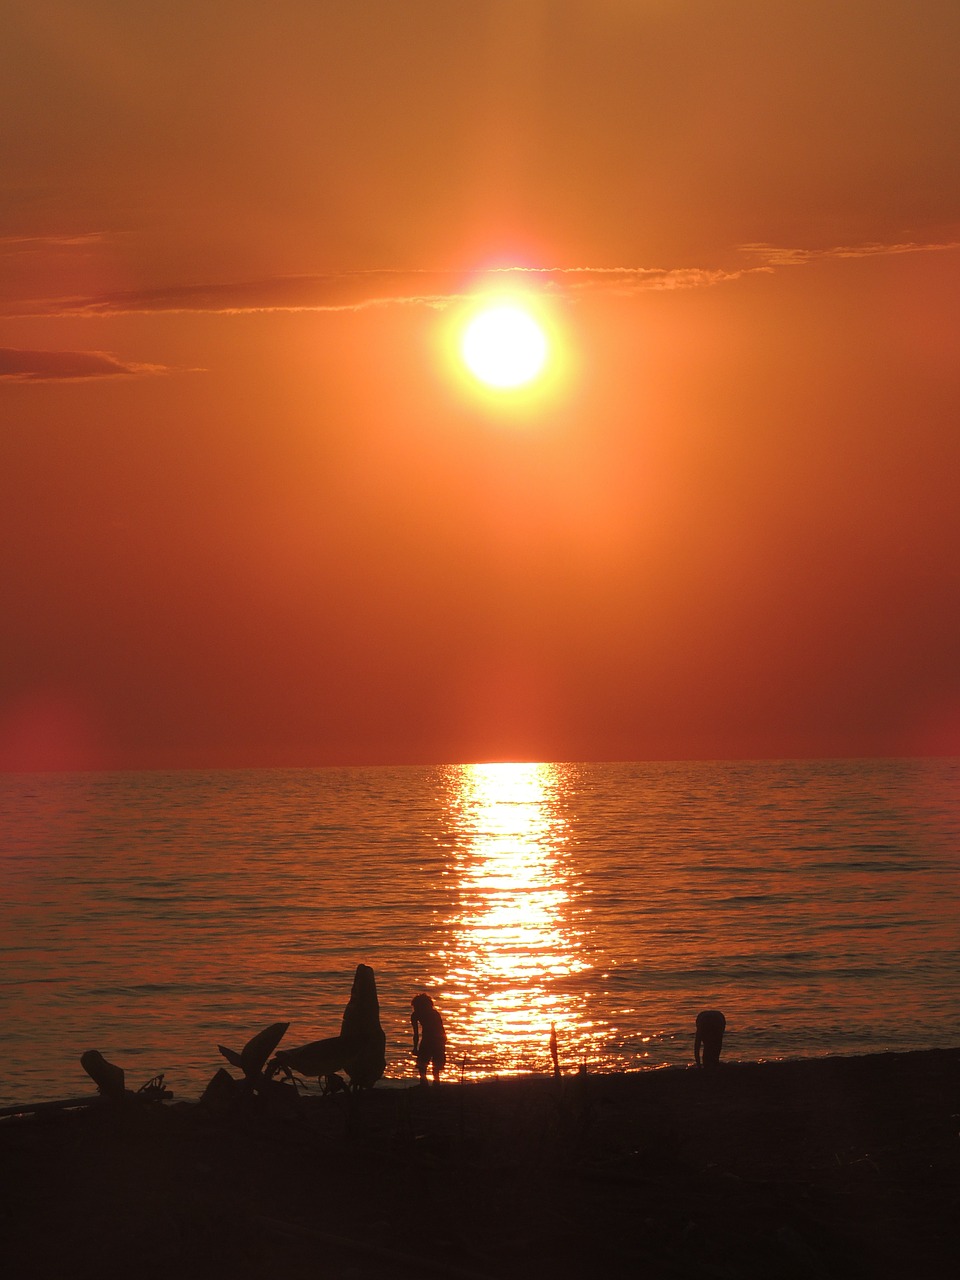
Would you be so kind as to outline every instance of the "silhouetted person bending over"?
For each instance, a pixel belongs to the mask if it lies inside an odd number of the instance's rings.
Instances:
[[[722,1012],[715,1010],[707,1010],[699,1013],[696,1019],[696,1032],[694,1049],[697,1067],[713,1068],[718,1066],[725,1027],[725,1017]],[[701,1048],[703,1053],[703,1059],[701,1065]]]
[[[421,992],[411,1000],[412,1011],[411,1020],[413,1031],[413,1051],[416,1056],[418,1070],[421,1083],[425,1083],[428,1064],[432,1064],[433,1081],[439,1083],[440,1074],[446,1062],[446,1034],[440,1013],[436,1010],[429,995]]]

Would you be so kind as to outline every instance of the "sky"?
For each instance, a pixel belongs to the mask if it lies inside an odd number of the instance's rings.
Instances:
[[[960,754],[960,5],[947,0],[357,0],[7,0],[0,79],[0,769],[18,770]],[[518,392],[485,390],[461,366],[458,334],[486,296],[523,296],[551,340],[548,374]]]

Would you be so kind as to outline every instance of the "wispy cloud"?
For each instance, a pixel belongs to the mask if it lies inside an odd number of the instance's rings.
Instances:
[[[349,312],[375,307],[411,305],[441,309],[486,291],[534,288],[558,298],[574,299],[588,293],[627,296],[654,291],[703,289],[734,282],[748,276],[826,259],[847,259],[960,249],[958,240],[934,243],[914,242],[883,243],[877,242],[821,248],[798,248],[755,243],[738,246],[749,265],[726,268],[609,266],[499,267],[470,272],[383,269],[340,273],[270,277],[258,280],[182,285],[13,302],[0,309],[4,316],[113,316],[129,314],[174,313],[239,314],[262,312]]]
[[[0,381],[37,382],[144,376],[170,372],[167,368],[159,365],[121,361],[109,353],[94,351],[71,351],[27,350],[12,348],[0,348]]]
[[[13,236],[0,236],[0,253],[9,254],[31,253],[62,249],[71,250],[89,248],[103,244],[109,239],[104,233],[98,232],[81,233],[44,234]]]
[[[502,267],[471,273],[381,270],[323,275],[284,276],[253,281],[190,285],[107,293],[82,297],[47,299],[11,304],[5,314],[110,316],[124,314],[173,312],[227,314],[279,311],[349,311],[392,305],[419,305],[442,308],[485,291],[532,287],[560,296],[573,296],[588,291],[627,294],[657,290],[700,288],[738,279],[745,270],[624,267]],[[766,270],[754,266],[747,271]]]
[[[769,268],[804,265],[814,261],[829,259],[853,259],[955,250],[960,248],[960,241],[926,242],[871,242],[858,245],[845,245],[822,248],[802,248],[780,247],[762,243],[740,245],[740,251],[752,256]]]

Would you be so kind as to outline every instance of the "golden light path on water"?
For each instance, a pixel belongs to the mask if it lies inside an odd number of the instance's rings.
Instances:
[[[550,1067],[549,1030],[555,1024],[564,1066],[568,1068],[587,1052],[596,1032],[569,980],[591,968],[576,919],[574,884],[568,852],[566,826],[557,802],[560,780],[553,764],[495,764],[461,766],[448,772],[449,817],[454,828],[453,867],[459,906],[442,948],[435,953],[440,969],[437,979],[451,1033],[451,1058],[448,1069],[463,1069],[466,1076]]]

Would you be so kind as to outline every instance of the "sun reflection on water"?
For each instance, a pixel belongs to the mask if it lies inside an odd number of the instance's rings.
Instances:
[[[569,980],[591,968],[576,919],[574,879],[568,856],[568,833],[558,801],[561,780],[557,765],[500,763],[457,767],[447,771],[448,803],[456,839],[452,859],[459,905],[442,949],[436,954],[443,971],[438,977],[451,1039],[452,1058],[458,1063],[466,1057],[466,1075],[548,1067],[550,1024],[556,1026],[563,1064],[571,1067],[583,1053],[593,1030]]]

